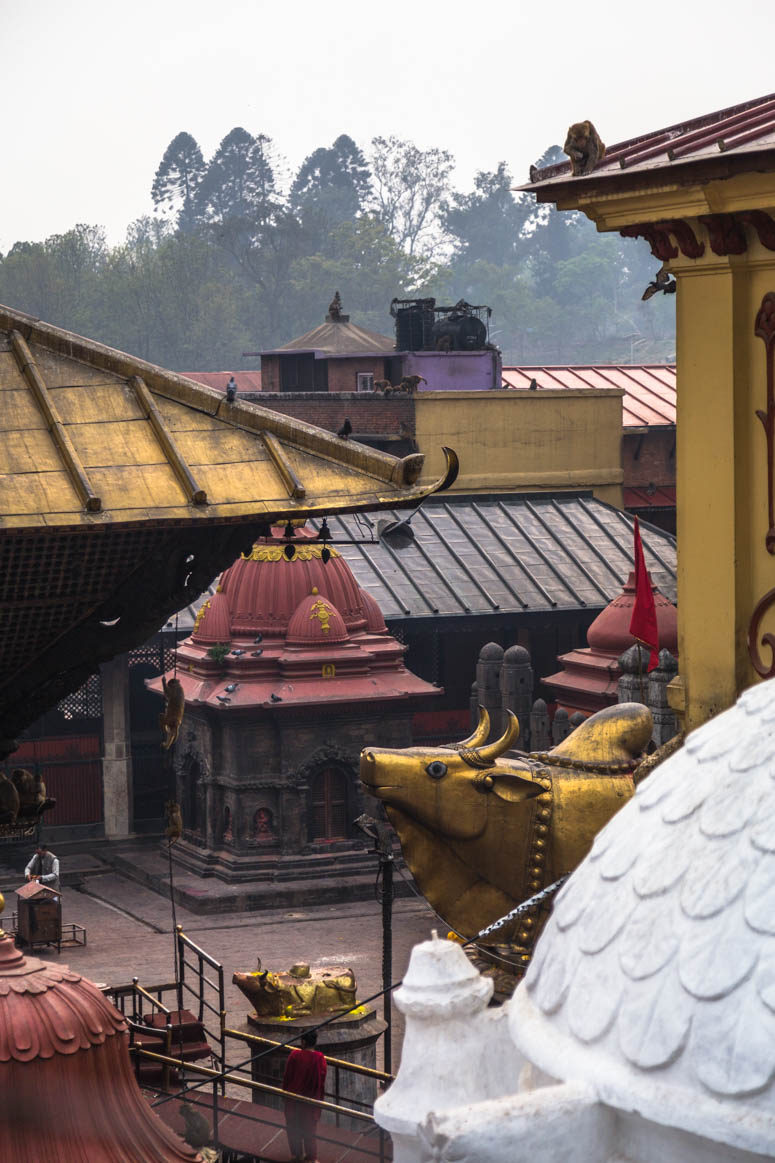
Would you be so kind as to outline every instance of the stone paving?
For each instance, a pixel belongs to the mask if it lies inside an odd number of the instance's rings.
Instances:
[[[223,964],[226,987],[227,1022],[242,1025],[250,1006],[231,980],[233,970],[253,970],[259,956],[265,969],[283,970],[298,962],[309,962],[313,967],[339,963],[352,967],[357,977],[359,999],[381,990],[381,908],[376,900],[318,907],[201,915],[176,906],[176,919],[190,939]],[[126,984],[137,974],[141,984],[149,985],[174,979],[172,914],[169,900],[112,872],[85,877],[78,889],[65,887],[63,894],[63,921],[86,926],[88,945],[63,949],[61,955],[50,949],[36,950],[35,957],[64,963],[98,983]],[[404,973],[413,944],[428,938],[433,927],[444,928],[424,901],[415,897],[394,902],[393,949],[393,981],[398,981]],[[401,1016],[394,1006],[393,1061],[397,1066],[403,1032]],[[15,908],[15,896],[7,897],[7,912]]]

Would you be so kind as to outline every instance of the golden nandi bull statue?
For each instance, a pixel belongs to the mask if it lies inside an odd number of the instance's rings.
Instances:
[[[486,745],[491,720],[482,707],[477,730],[464,741],[444,747],[395,750],[367,748],[361,753],[360,774],[366,790],[383,801],[401,842],[403,854],[421,891],[434,909],[459,934],[469,939],[527,898],[575,868],[590,850],[594,836],[634,792],[633,773],[653,731],[651,712],[639,703],[613,705],[590,717],[550,753],[507,752],[519,735],[519,722],[510,710],[504,737]],[[489,943],[514,943],[527,959],[544,917],[539,909],[493,934]]]

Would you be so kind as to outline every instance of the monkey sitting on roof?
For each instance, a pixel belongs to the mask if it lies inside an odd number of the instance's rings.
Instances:
[[[163,691],[165,698],[165,709],[159,716],[159,724],[165,733],[165,738],[162,744],[163,749],[169,749],[176,741],[183,718],[185,707],[185,695],[180,681],[175,678],[170,679],[168,683],[163,675],[162,680]]]
[[[569,157],[573,176],[589,174],[605,156],[605,146],[592,123],[587,120],[572,124],[569,128],[563,150]]]

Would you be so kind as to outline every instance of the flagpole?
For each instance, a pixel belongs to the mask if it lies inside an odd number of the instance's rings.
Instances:
[[[646,700],[644,688],[642,662],[642,652],[640,640],[636,640],[638,649],[638,664],[639,662],[638,670],[641,701],[646,706]]]

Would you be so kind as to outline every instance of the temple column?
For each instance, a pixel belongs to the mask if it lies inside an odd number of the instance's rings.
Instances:
[[[127,654],[122,654],[101,666],[104,749],[102,761],[103,784],[104,822],[105,836],[110,839],[121,839],[133,834],[133,785],[129,709],[129,670]]]

